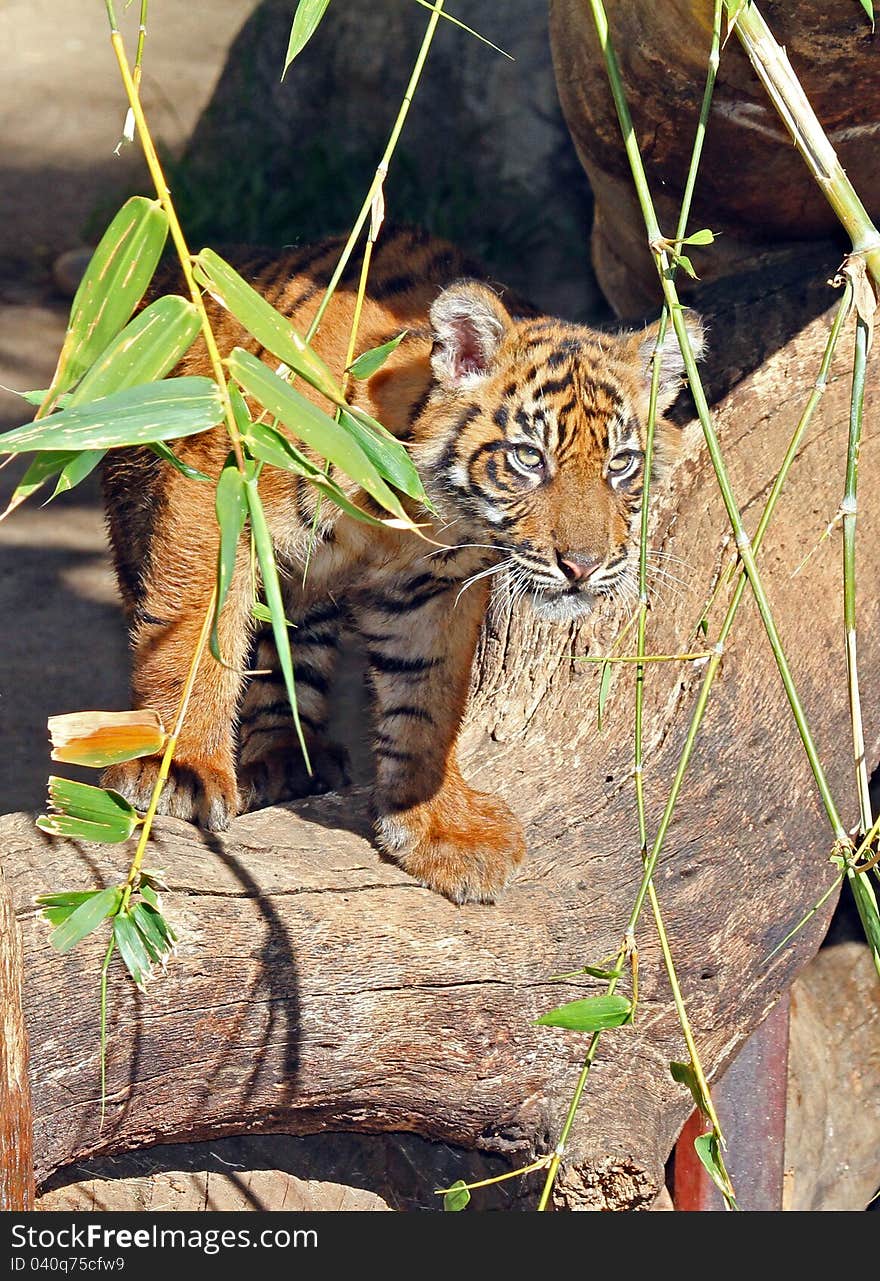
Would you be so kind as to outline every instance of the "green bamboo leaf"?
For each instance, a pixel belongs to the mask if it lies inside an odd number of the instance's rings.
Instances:
[[[873,34],[875,27],[875,18],[873,0],[858,0],[868,17],[871,23],[871,29]]]
[[[211,478],[193,466],[182,461],[165,443],[156,441],[149,444],[149,449],[164,461],[188,478],[197,481],[210,483]]]
[[[515,61],[514,57],[506,51],[466,24],[443,10],[439,10],[440,17],[465,31],[470,35],[511,61]],[[438,12],[437,6],[428,0],[415,0],[418,4],[432,12]]]
[[[42,915],[53,927],[62,923],[83,903],[94,896],[97,891],[85,891],[81,892],[70,892],[54,895],[38,895],[35,901],[41,908]]]
[[[537,1021],[538,1025],[559,1027],[581,1032],[593,1032],[617,1027],[631,1020],[632,1004],[628,998],[616,995],[601,995],[577,1000],[556,1008],[541,1016]]]
[[[620,978],[624,971],[620,968],[613,969],[586,965],[577,970],[551,975],[552,981],[563,981],[587,975],[599,979],[607,981]]]
[[[67,952],[101,924],[103,920],[117,912],[122,896],[122,887],[117,886],[89,893],[87,898],[55,929],[50,937],[50,942],[53,948],[61,953]]]
[[[330,0],[299,0],[294,16],[288,46],[281,78],[282,80],[292,62],[302,50],[311,38],[324,15]]]
[[[118,334],[87,372],[70,396],[67,407],[72,408],[133,387],[163,379],[181,360],[199,332],[200,322],[197,310],[191,302],[177,295],[168,295],[158,299],[147,307]]]
[[[85,450],[76,454],[63,468],[49,501],[71,490],[88,477],[101,462],[107,450]]]
[[[714,243],[715,237],[713,232],[709,229],[702,229],[683,239],[681,243],[689,245],[705,246]]]
[[[390,355],[401,343],[409,331],[404,329],[398,336],[379,346],[366,351],[356,358],[348,368],[348,372],[357,380],[367,380],[382,367]]]
[[[42,404],[48,394],[50,389],[46,388],[41,390],[35,390],[15,393],[32,405],[38,407]]]
[[[151,280],[164,247],[167,234],[167,218],[158,201],[134,196],[122,208],[112,221],[91,258],[73,301],[67,332],[51,390],[53,395],[59,394],[79,380],[130,318]]]
[[[431,508],[419,475],[405,447],[386,429],[362,409],[353,406],[340,411],[340,421],[381,475],[399,490]]]
[[[235,348],[225,363],[234,377],[250,395],[290,430],[359,485],[387,510],[403,521],[409,528],[412,524],[396,496],[385,482],[372,462],[347,431],[276,375],[256,357],[240,348]]]
[[[871,949],[875,967],[880,975],[880,919],[876,895],[867,874],[854,874],[849,877],[849,882],[863,929]]]
[[[234,454],[230,452],[217,483],[215,501],[215,510],[220,532],[217,563],[216,604],[210,639],[210,650],[215,659],[222,662],[219,644],[219,623],[222,609],[233,577],[238,546],[248,513],[245,476],[238,469]]]
[[[63,449],[100,449],[186,437],[207,430],[222,420],[223,410],[217,385],[210,379],[202,377],[178,377],[140,386],[108,396],[82,407],[63,410],[0,435],[0,454]]]
[[[671,252],[671,256],[675,264],[682,268],[692,279],[699,279],[690,258],[685,255]]]
[[[37,826],[49,834],[81,840],[110,843],[121,843],[128,839],[138,824],[138,816],[133,807],[118,793],[54,776],[49,778],[49,797],[50,813],[37,819]]]
[[[29,466],[13,493],[7,506],[0,516],[0,520],[4,519],[47,481],[63,472],[67,465],[79,457],[79,451],[46,451],[39,455]]]
[[[204,249],[194,261],[194,272],[199,283],[203,284],[220,304],[230,311],[260,344],[335,404],[345,404],[342,392],[327,365],[293,328],[288,319],[281,314],[236,272],[234,268],[210,249]]]
[[[252,616],[257,620],[261,622],[268,623],[272,623],[272,614],[270,608],[261,602],[255,602],[252,607]],[[295,629],[297,625],[285,618],[285,623],[288,629]]]
[[[604,711],[611,685],[613,670],[613,664],[607,663],[602,665],[598,696],[597,719],[597,727],[601,732],[603,725]]]
[[[729,1183],[725,1176],[721,1161],[720,1150],[717,1138],[714,1133],[708,1133],[697,1137],[694,1141],[694,1148],[699,1159],[708,1173],[712,1181],[735,1209],[735,1202],[730,1194]]]
[[[458,1180],[444,1193],[443,1202],[444,1211],[451,1212],[456,1212],[464,1210],[471,1199],[470,1192],[463,1180]]]
[[[171,950],[172,944],[167,931],[167,925],[159,912],[146,903],[136,902],[131,910],[131,916],[154,961],[165,962]]]
[[[254,422],[248,422],[241,434],[250,454],[258,460],[279,468],[290,471],[311,479],[322,475],[320,469],[314,464],[280,432],[269,424]]]
[[[245,488],[253,536],[263,583],[263,588],[271,615],[273,635],[297,734],[307,769],[311,774],[311,767],[299,717],[295,688],[293,666],[288,629],[272,542],[259,494],[257,476],[251,476],[247,480]]]
[[[316,466],[277,429],[269,425],[249,421],[242,430],[242,438],[250,454],[259,461],[301,475],[317,488],[331,501],[352,517],[362,522],[378,526],[384,523],[382,519],[374,517],[355,505],[335,481],[326,473]]]
[[[114,941],[125,965],[138,987],[143,989],[152,971],[152,960],[145,943],[128,912],[115,915],[113,923]]]
[[[669,1066],[672,1078],[678,1083],[686,1086],[691,1094],[696,1107],[703,1115],[708,1115],[708,1103],[691,1063],[672,1061]]]

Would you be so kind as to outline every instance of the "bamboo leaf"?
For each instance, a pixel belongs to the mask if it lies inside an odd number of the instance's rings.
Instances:
[[[107,450],[85,450],[76,454],[65,464],[49,501],[71,490],[88,477],[101,462]]]
[[[335,404],[345,404],[343,393],[327,365],[293,328],[290,322],[236,272],[234,268],[210,249],[204,249],[194,261],[194,272],[198,281],[203,284],[220,304],[230,311],[260,344]]]
[[[119,333],[91,367],[71,394],[66,407],[73,408],[129,388],[163,379],[183,357],[199,332],[200,324],[198,313],[193,303],[177,295],[168,295],[158,299],[147,307]]]
[[[863,929],[871,949],[875,968],[880,976],[880,919],[876,895],[867,874],[854,874],[849,877],[849,882]]]
[[[708,1133],[697,1137],[694,1141],[694,1147],[699,1159],[708,1173],[712,1181],[734,1208],[736,1204],[730,1193],[729,1181],[726,1177],[721,1163],[720,1150],[717,1138],[714,1133]]]
[[[51,389],[52,396],[57,395],[78,381],[129,319],[149,284],[163,250],[167,233],[167,218],[158,201],[134,196],[122,208],[112,221],[95,251],[83,276],[72,304],[68,328]]]
[[[152,960],[145,943],[127,911],[114,917],[113,930],[116,946],[129,973],[138,987],[143,990],[152,970]]]
[[[257,477],[248,477],[245,488],[252,531],[262,578],[265,596],[271,615],[272,629],[279,661],[297,733],[307,770],[311,773],[308,752],[300,723],[295,690],[293,666],[289,636],[277,568],[274,556],[272,541],[259,495]]]
[[[616,995],[602,995],[577,1000],[556,1008],[541,1016],[537,1021],[538,1025],[559,1027],[581,1032],[593,1032],[617,1027],[631,1020],[632,1004],[628,998]]]
[[[219,623],[222,609],[233,577],[238,547],[248,512],[245,476],[238,469],[234,454],[230,453],[217,483],[215,501],[215,510],[220,532],[217,563],[217,580],[216,604],[210,638],[210,650],[215,659],[222,662],[219,639]]]
[[[597,719],[597,728],[601,731],[603,724],[604,711],[611,685],[613,670],[613,664],[605,662],[602,667],[598,696]]]
[[[131,914],[140,934],[155,960],[165,962],[174,942],[169,936],[169,929],[160,912],[145,902],[136,902],[131,910]]]
[[[708,1103],[691,1063],[672,1061],[669,1066],[672,1078],[678,1083],[686,1086],[691,1094],[696,1108],[704,1115],[708,1115]]]
[[[150,710],[115,712],[82,712],[50,717],[48,725],[52,746],[51,759],[58,761],[98,768],[158,753],[164,748],[167,737],[159,715]]]
[[[471,1199],[470,1192],[463,1180],[458,1180],[444,1193],[443,1204],[444,1211],[451,1212],[456,1212],[464,1210]]]
[[[50,937],[51,946],[61,953],[65,953],[98,927],[103,920],[117,911],[122,897],[122,888],[118,886],[89,893],[80,905],[55,929]]]
[[[6,508],[0,516],[0,520],[4,519],[45,483],[49,479],[60,474],[68,464],[80,456],[77,451],[45,451],[30,464],[23,477],[14,491]]]
[[[49,797],[50,813],[37,819],[37,827],[49,834],[77,840],[110,843],[121,843],[128,839],[138,824],[138,816],[133,807],[119,793],[56,777],[49,777]]]
[[[366,412],[354,406],[340,411],[341,423],[374,465],[379,473],[400,491],[431,507],[418,473],[405,448],[397,439]]]
[[[859,0],[861,5],[869,19],[871,24],[871,29],[873,34],[875,27],[875,18],[873,0]]]
[[[299,0],[294,16],[288,46],[281,78],[283,80],[289,66],[302,50],[311,38],[324,15],[330,0]]]
[[[709,229],[701,229],[682,240],[681,244],[704,246],[714,243],[715,237],[713,232]]]
[[[385,508],[411,526],[409,519],[396,496],[385,482],[372,462],[347,431],[276,375],[256,357],[240,348],[236,348],[226,361],[231,373],[244,389],[289,429],[323,457],[338,467]]]
[[[211,478],[193,466],[184,462],[163,442],[155,441],[148,446],[153,453],[188,478],[197,481],[210,483]]]
[[[690,258],[685,255],[671,252],[671,256],[675,264],[682,268],[692,279],[699,279]]]
[[[404,329],[398,336],[379,346],[366,351],[356,358],[348,368],[348,372],[357,380],[367,380],[382,367],[390,355],[400,344],[409,331]]]
[[[43,917],[53,926],[57,926],[67,919],[84,902],[93,897],[96,891],[84,891],[80,892],[68,892],[55,895],[45,895],[37,896],[36,903],[40,905]]]
[[[322,475],[321,471],[277,429],[268,424],[256,422],[248,422],[241,434],[249,452],[260,461],[310,478]]]
[[[212,380],[202,377],[178,377],[144,385],[111,395],[82,407],[66,409],[0,435],[0,453],[16,454],[34,451],[100,449],[186,437],[207,430],[221,421],[223,414],[218,388]]]

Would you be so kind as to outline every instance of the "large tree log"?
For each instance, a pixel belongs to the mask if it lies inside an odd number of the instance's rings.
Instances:
[[[32,1110],[28,1072],[28,1042],[22,1006],[22,959],[20,933],[8,887],[0,871],[0,1211],[33,1210],[34,1195]]]
[[[721,234],[709,254],[695,258],[697,270],[707,279],[731,274],[773,242],[832,235],[838,222],[795,148],[735,36],[723,49],[689,228],[708,227]],[[656,294],[656,272],[645,250],[645,230],[620,137],[620,130],[589,6],[578,0],[550,0],[550,28],[557,85],[564,114],[595,196],[592,258],[600,285],[619,315],[633,317],[650,307]],[[640,0],[606,0],[609,22],[661,227],[666,235],[674,230],[691,155],[706,74],[712,24],[712,0],[668,0],[647,8]],[[880,118],[880,78],[876,73],[876,42],[862,8],[830,0],[804,0],[796,5],[768,0],[760,6],[778,41],[784,46],[814,108],[867,208],[875,218],[880,214],[880,169],[875,160]],[[680,287],[687,290],[690,283],[680,274]]]
[[[52,953],[32,900],[41,891],[113,883],[122,877],[120,851],[44,840],[24,814],[0,822],[4,867],[19,907],[25,943],[25,1008],[31,1039],[38,1178],[77,1157],[152,1143],[233,1133],[408,1130],[520,1158],[555,1142],[585,1047],[584,1036],[534,1026],[535,1017],[552,1006],[602,987],[596,980],[551,983],[550,975],[600,961],[617,949],[640,876],[632,779],[633,671],[617,669],[600,735],[594,722],[598,672],[570,655],[603,652],[622,620],[608,615],[571,630],[507,613],[501,601],[486,625],[475,671],[464,764],[475,783],[499,790],[526,821],[530,857],[498,906],[458,908],[418,887],[374,851],[357,797],[331,797],[243,817],[223,840],[171,820],[160,823],[150,863],[167,872],[169,913],[181,936],[180,954],[144,997],[114,969],[109,1024],[107,1118],[99,1125],[98,971],[104,940],[95,938],[63,958]],[[816,949],[831,905],[770,960],[771,951],[829,884],[831,841],[756,612],[746,600],[656,878],[679,974],[707,1071],[717,1074]],[[814,377],[827,333],[833,248],[814,261],[780,263],[707,299],[712,348],[709,382],[735,489],[752,527]],[[855,820],[839,605],[839,565],[830,540],[796,579],[791,573],[833,515],[841,498],[848,388],[843,373],[832,379],[761,554],[772,602],[813,729],[847,822]],[[637,1024],[605,1035],[566,1159],[559,1197],[569,1207],[648,1205],[662,1182],[662,1164],[692,1102],[669,1077],[668,1061],[686,1056],[648,919],[639,930],[641,997]],[[658,504],[654,542],[681,559],[688,587],[651,614],[650,650],[669,654],[688,648],[705,598],[732,556],[723,508],[694,424],[688,424],[673,490]],[[670,782],[701,676],[698,665],[656,664],[648,671],[647,783],[652,831]],[[869,764],[878,759],[880,513],[868,503],[860,516],[861,638]],[[877,492],[880,458],[870,436],[860,459],[863,493]],[[879,403],[876,370],[868,390],[867,422]]]

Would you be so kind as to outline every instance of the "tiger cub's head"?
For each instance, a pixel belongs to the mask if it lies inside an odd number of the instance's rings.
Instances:
[[[638,558],[638,538],[651,372],[658,325],[616,337],[550,318],[514,319],[488,286],[466,280],[448,287],[431,306],[433,390],[414,432],[415,455],[428,490],[458,543],[468,538],[497,548],[514,580],[530,597],[538,615],[565,621],[588,613],[598,597],[613,595],[632,582]],[[655,476],[673,455],[678,431],[660,417],[676,397],[685,371],[671,324],[663,346],[655,447]],[[703,350],[703,325],[693,312],[684,313],[695,354]]]

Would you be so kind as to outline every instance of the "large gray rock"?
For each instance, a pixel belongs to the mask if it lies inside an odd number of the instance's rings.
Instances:
[[[546,7],[531,0],[508,0],[503,7],[485,0],[460,0],[455,15],[513,54],[513,62],[448,22],[441,21],[385,187],[389,219],[420,224],[459,243],[507,283],[529,294],[541,307],[584,318],[602,307],[589,265],[587,247],[591,205],[588,185],[576,157],[558,106],[549,46]],[[397,114],[429,15],[398,0],[353,0],[330,7],[314,38],[280,81],[292,14],[290,0],[265,0],[247,21],[233,45],[213,97],[193,135],[182,170],[175,175],[175,188],[191,238],[286,244],[349,228],[358,210]]]

